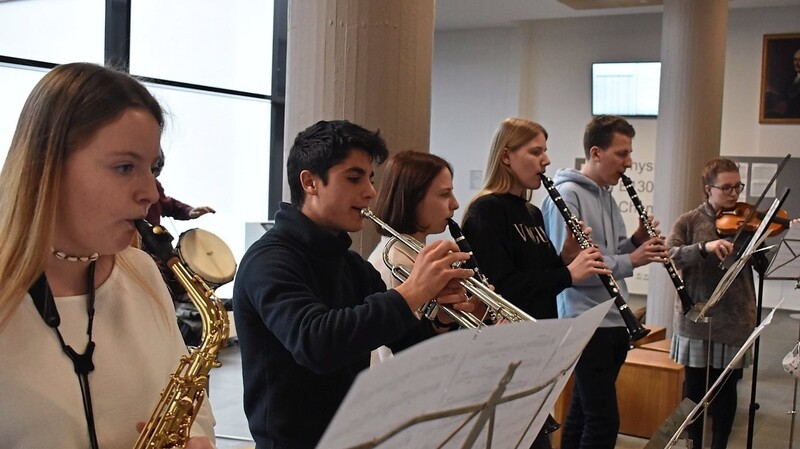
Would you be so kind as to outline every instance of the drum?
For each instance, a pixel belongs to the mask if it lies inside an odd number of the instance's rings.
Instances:
[[[199,276],[211,287],[215,289],[233,280],[236,270],[236,264],[235,259],[230,249],[223,240],[211,232],[200,229],[191,229],[181,234],[176,247],[176,251],[183,264],[195,274]]]

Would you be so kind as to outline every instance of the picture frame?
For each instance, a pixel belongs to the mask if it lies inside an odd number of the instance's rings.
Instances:
[[[763,36],[762,69],[759,123],[766,124],[800,124],[800,33],[792,34],[767,34]]]

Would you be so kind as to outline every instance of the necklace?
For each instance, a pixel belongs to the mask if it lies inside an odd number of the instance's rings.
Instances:
[[[69,255],[61,251],[56,251],[51,245],[50,249],[51,253],[58,259],[63,260],[74,262],[85,262],[89,261],[94,262],[99,258],[100,254],[96,252],[88,256],[81,256]]]
[[[37,280],[29,290],[31,296],[37,309],[46,325],[54,329],[56,333],[63,352],[67,355],[73,363],[80,385],[91,447],[97,449],[98,445],[95,428],[88,375],[94,368],[92,358],[95,345],[92,338],[95,298],[94,276],[96,260],[92,259],[88,269],[88,291],[87,314],[88,318],[87,333],[89,340],[83,353],[79,354],[71,346],[66,344],[59,329],[60,317],[45,275],[43,272]]]

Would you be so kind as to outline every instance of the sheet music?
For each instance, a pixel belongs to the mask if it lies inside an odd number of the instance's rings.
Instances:
[[[752,183],[749,182],[749,173],[750,163],[737,163],[739,170],[740,176],[742,180],[750,185],[750,190],[753,191]],[[747,202],[747,195],[748,189],[743,189],[740,193],[737,202]],[[762,187],[763,190],[763,184]]]
[[[528,449],[567,380],[581,352],[612,304],[611,299],[576,318],[499,325],[485,328],[479,333],[474,330],[451,332],[423,342],[360,374],[321,440],[317,448],[334,449],[373,446],[363,444],[397,431],[395,435],[381,444],[380,448],[435,448],[470,417],[469,413],[433,419],[398,430],[413,419],[433,413],[484,404],[495,391],[512,363],[521,362],[505,388],[504,397],[540,387],[540,391],[518,399],[505,401],[497,405],[492,439],[494,447],[505,448],[521,447]],[[471,419],[443,448],[460,448],[477,419]],[[474,448],[484,447],[490,422],[484,426]]]
[[[754,197],[758,197],[765,188],[771,179],[775,174],[779,164],[769,163],[753,163],[750,172],[750,196]],[[765,198],[774,198],[776,195],[776,183],[773,183],[765,194]]]

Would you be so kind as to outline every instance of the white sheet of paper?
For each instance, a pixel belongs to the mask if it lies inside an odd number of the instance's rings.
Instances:
[[[775,174],[779,164],[771,163],[752,163],[750,175],[750,196],[753,197],[758,198],[764,189]],[[777,182],[771,185],[769,190],[765,193],[765,198],[774,198],[776,195]]]
[[[451,332],[423,342],[360,374],[351,388],[318,446],[325,449],[340,449],[356,447],[375,447],[368,443],[396,433],[377,447],[384,448],[435,448],[470,417],[469,412],[452,416],[441,416],[409,426],[404,425],[414,419],[430,414],[483,404],[489,399],[512,364],[520,363],[506,387],[503,397],[540,387],[541,391],[496,405],[493,432],[493,445],[498,448],[529,447],[568,379],[583,349],[613,302],[609,300],[575,318],[499,325],[485,328],[479,333],[473,330]],[[460,448],[477,420],[473,418],[446,444],[444,448]],[[476,448],[486,446],[488,422],[475,443]]]
[[[739,170],[740,175],[742,182],[748,184],[749,182],[749,163],[741,162],[742,163],[737,163]],[[743,189],[739,196],[737,200],[739,202],[746,202],[747,196],[747,189]],[[759,194],[755,196],[761,195],[759,190]],[[763,184],[762,187],[763,190]]]

